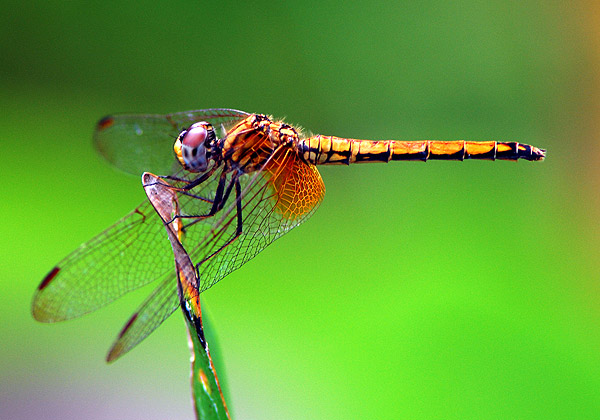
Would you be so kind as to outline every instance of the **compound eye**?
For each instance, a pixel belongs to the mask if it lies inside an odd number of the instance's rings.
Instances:
[[[207,130],[204,125],[196,123],[189,128],[183,139],[182,144],[184,146],[193,149],[199,146],[203,146],[208,134]]]
[[[202,172],[206,170],[208,166],[205,143],[209,133],[203,123],[196,123],[189,128],[181,137],[181,149],[183,160],[187,169],[193,172]]]

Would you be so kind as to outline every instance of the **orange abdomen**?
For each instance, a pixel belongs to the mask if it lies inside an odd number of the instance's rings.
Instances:
[[[480,142],[459,140],[455,141],[439,141],[435,140],[405,141],[388,140],[376,141],[349,139],[327,136],[317,135],[299,141],[299,152],[305,161],[318,165],[329,164],[347,164],[363,162],[388,162],[392,160],[462,160],[466,159],[511,160],[523,159],[533,161],[545,159],[545,151],[536,147],[516,142],[506,142],[486,141]]]

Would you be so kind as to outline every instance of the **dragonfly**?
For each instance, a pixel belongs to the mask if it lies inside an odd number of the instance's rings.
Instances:
[[[32,301],[32,313],[36,320],[49,323],[72,319],[102,308],[127,293],[151,283],[157,284],[123,327],[106,357],[111,362],[129,351],[159,326],[179,305],[176,277],[171,254],[164,230],[165,224],[176,224],[179,240],[194,263],[197,292],[201,293],[244,264],[278,238],[309,218],[323,200],[326,188],[316,166],[376,162],[481,159],[542,161],[546,150],[518,142],[482,141],[390,140],[372,141],[309,134],[285,122],[266,115],[223,108],[214,108],[160,115],[120,114],[104,117],[96,124],[93,143],[100,154],[119,169],[142,177],[145,189],[155,182],[170,190],[178,203],[168,220],[158,217],[149,199],[143,202],[119,221],[69,254],[52,269],[39,284]]]

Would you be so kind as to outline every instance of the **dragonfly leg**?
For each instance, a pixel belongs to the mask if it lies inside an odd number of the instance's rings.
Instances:
[[[170,223],[178,218],[185,219],[196,219],[181,228],[184,230],[206,218],[214,216],[217,212],[221,210],[227,202],[234,185],[238,183],[237,178],[232,179],[226,189],[225,185],[227,181],[226,172],[223,171],[219,179],[219,183],[216,190],[214,200],[212,200],[212,206],[210,210],[207,214],[199,215],[176,215],[168,222]]]
[[[188,179],[183,178],[171,175],[160,175],[159,178],[163,180],[172,181],[185,184],[184,188],[175,186],[170,184],[173,189],[177,189],[181,191],[182,195],[197,199],[212,204],[213,200],[188,192],[188,185],[192,183],[197,181],[196,180],[192,181]],[[205,181],[205,179],[200,179],[201,183]]]
[[[228,197],[224,197],[224,192],[226,180],[226,173],[224,169],[220,176],[218,185],[215,194],[215,198],[211,210],[209,211],[209,215],[214,215],[221,204],[224,200],[223,199]]]
[[[218,167],[218,165],[214,165],[211,169],[195,179],[191,180],[177,176],[173,175],[162,175],[158,177],[165,180],[179,182],[185,185],[181,187],[171,186],[172,187],[183,191],[187,191],[205,182],[209,178],[210,178],[215,171]]]
[[[182,190],[189,190],[201,184],[211,177],[212,175],[218,167],[218,165],[214,165],[211,169],[199,177],[191,181],[187,181],[186,185],[182,187]]]
[[[172,175],[159,175],[158,177],[161,179],[172,181],[187,183],[191,182],[190,181],[190,180]]]
[[[232,236],[229,240],[215,251],[205,258],[195,266],[198,277],[200,279],[199,269],[201,265],[207,261],[220,252],[238,238],[242,233],[243,222],[242,213],[242,209],[241,186],[239,180],[235,179],[236,204],[237,222],[236,232]]]
[[[242,207],[241,190],[241,186],[239,182],[240,181],[236,179],[235,185],[236,189],[236,201],[237,221],[236,234],[234,239],[240,236],[242,232]]]
[[[211,203],[211,205],[214,201],[214,200],[204,197],[194,194],[190,193],[186,191],[181,192],[181,194],[185,196],[203,201],[207,203]]]
[[[194,194],[188,191],[205,182],[209,178],[210,178],[217,168],[216,164],[215,166],[198,178],[190,181],[190,180],[185,179],[174,176],[162,176],[161,179],[167,179],[172,180],[177,182],[181,182],[185,184],[183,187],[173,187],[181,191],[182,195],[201,200],[202,201],[213,204],[218,200],[214,200]]]

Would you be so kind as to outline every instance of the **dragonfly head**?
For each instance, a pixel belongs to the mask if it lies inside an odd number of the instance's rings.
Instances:
[[[185,169],[191,172],[203,172],[207,170],[212,148],[216,139],[216,136],[212,125],[206,122],[196,122],[187,129],[181,131],[174,145],[174,150],[178,160]]]

